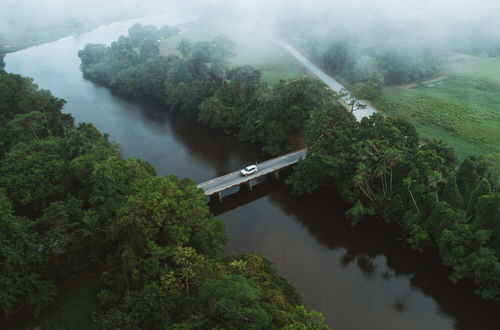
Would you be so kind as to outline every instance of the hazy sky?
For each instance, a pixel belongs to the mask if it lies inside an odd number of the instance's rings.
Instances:
[[[357,30],[362,33],[364,29],[369,32],[375,26],[384,26],[389,29],[394,29],[418,34],[420,32],[428,38],[442,39],[452,34],[473,30],[490,35],[494,38],[500,38],[500,0],[187,0],[192,7],[198,9],[203,8],[215,19],[227,16],[257,21],[262,24],[279,22],[293,17],[302,22],[308,19],[317,22],[314,27],[316,33],[331,33],[333,29],[340,31]]]
[[[464,18],[468,17],[500,14],[500,1],[496,0],[187,0],[195,6],[217,7],[221,10],[229,9],[235,13],[252,15],[256,13],[267,17],[278,16],[292,12],[299,13],[325,15],[339,13],[355,12],[382,15],[393,18],[400,16],[444,18],[450,19],[459,17]]]
[[[107,14],[128,13],[166,10],[173,5],[178,4],[191,11],[214,20],[233,18],[255,22],[269,27],[286,19],[302,23],[309,22],[304,28],[319,36],[337,33],[368,35],[376,28],[411,33],[414,37],[420,34],[422,38],[439,42],[451,36],[472,31],[496,39],[500,39],[500,0],[84,0],[0,0],[0,34],[21,25],[32,24],[37,21],[60,21],[64,16],[86,20],[93,16],[102,16]]]
[[[487,25],[499,24],[498,19],[500,15],[500,0],[181,0],[45,0],[0,0],[0,9],[15,8],[14,10],[31,12],[33,17],[47,15],[47,16],[64,15],[64,11],[72,12],[76,8],[86,14],[91,10],[95,10],[96,15],[100,10],[122,10],[126,8],[141,10],[148,7],[152,10],[166,9],[174,3],[189,5],[196,12],[205,10],[209,13],[215,13],[246,17],[250,19],[271,20],[281,19],[285,16],[314,16],[326,21],[343,17],[354,23],[360,23],[364,20],[397,22],[405,19],[412,18],[422,23],[442,20],[446,23],[481,22]],[[8,14],[4,12],[0,16]]]

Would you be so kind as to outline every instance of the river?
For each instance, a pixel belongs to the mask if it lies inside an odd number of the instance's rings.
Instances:
[[[395,229],[370,219],[353,228],[348,224],[343,215],[346,206],[334,191],[323,191],[307,197],[294,197],[281,182],[270,180],[256,186],[253,192],[244,192],[225,197],[222,204],[213,206],[213,210],[225,223],[229,241],[226,247],[226,253],[245,253],[256,251],[271,259],[281,275],[285,277],[297,288],[307,308],[321,310],[332,329],[496,329],[500,320],[498,304],[489,303],[475,297],[468,285],[454,285],[448,280],[449,270],[441,266],[437,255],[432,253],[421,254],[411,251],[399,240]],[[29,48],[6,56],[6,71],[32,77],[41,88],[51,90],[54,95],[68,101],[63,111],[73,115],[77,122],[90,122],[120,144],[124,157],[137,157],[148,161],[156,168],[159,175],[174,174],[201,182],[265,159],[256,146],[238,142],[233,138],[202,126],[192,119],[167,113],[161,105],[153,102],[136,102],[119,97],[83,78],[79,68],[77,53],[87,42],[108,43],[125,33],[128,27],[137,22],[163,24],[175,24],[191,21],[194,17],[174,11],[170,11],[144,18],[102,26],[88,33]]]

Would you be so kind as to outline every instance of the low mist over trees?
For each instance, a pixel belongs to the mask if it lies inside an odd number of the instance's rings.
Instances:
[[[412,42],[406,39],[406,35],[401,36],[397,35],[391,37],[395,39],[390,41],[351,35],[346,36],[336,34],[334,30],[329,34],[321,37],[311,34],[309,30],[300,30],[300,23],[298,27],[290,28],[286,25],[282,27],[285,31],[285,36],[294,40],[297,45],[310,55],[312,59],[330,73],[341,77],[350,84],[370,84],[377,88],[385,84],[401,84],[431,78],[437,75],[443,68],[443,53],[441,49],[422,43]]]
[[[35,45],[56,40],[66,36],[83,33],[104,24],[135,18],[157,12],[165,9],[165,0],[149,0],[145,1],[131,0],[109,0],[105,1],[95,0],[78,1],[70,0],[52,0],[48,1],[34,0],[1,0],[0,5],[0,46],[4,46],[9,52],[15,51]],[[168,1],[171,6],[172,1]]]
[[[459,164],[453,150],[439,141],[422,142],[414,126],[403,120],[387,118],[378,113],[357,123],[352,113],[335,103],[333,93],[317,80],[305,78],[279,82],[271,88],[260,81],[261,73],[249,66],[228,68],[227,60],[233,53],[234,44],[226,38],[194,43],[184,39],[177,47],[182,56],[161,56],[151,51],[146,59],[140,59],[140,49],[127,36],[121,38],[110,46],[88,45],[79,55],[82,59],[82,68],[86,77],[102,83],[123,94],[138,96],[153,96],[163,100],[169,109],[197,116],[200,121],[212,127],[217,127],[244,140],[262,143],[266,152],[278,154],[291,150],[304,143],[309,147],[307,158],[299,163],[288,182],[296,193],[310,193],[324,186],[335,186],[352,206],[345,214],[353,225],[373,214],[382,217],[386,222],[399,224],[407,241],[414,249],[437,248],[444,264],[451,267],[453,282],[468,278],[474,282],[477,294],[487,299],[500,300],[499,226],[498,175],[488,158],[468,158]],[[412,47],[392,53],[380,52],[373,55],[351,54],[354,44],[347,42],[334,42],[330,50],[333,55],[330,66],[356,82],[354,93],[366,93],[381,87],[381,83],[392,76],[412,80],[435,74],[440,66],[438,58],[424,48]],[[390,70],[384,71],[380,65],[384,60]],[[222,46],[223,52],[213,51]],[[99,59],[88,62],[86,58]]]
[[[160,56],[157,42],[153,42],[150,36],[156,36],[158,32],[154,28],[136,25],[129,30],[135,37],[121,37],[110,46],[91,44],[86,45],[79,53],[83,73],[87,78],[110,87],[117,93],[130,96],[147,96],[163,100],[169,110],[178,111],[195,116],[204,123],[212,127],[219,127],[245,141],[262,143],[266,152],[276,154],[291,150],[300,143],[298,138],[303,127],[312,110],[334,100],[333,93],[317,80],[305,78],[279,82],[272,88],[261,82],[261,72],[249,66],[229,67],[229,61],[235,54],[236,44],[225,36],[219,36],[210,41],[192,42],[185,39],[180,42],[177,49],[182,56]]]
[[[445,57],[451,52],[479,55],[500,56],[500,42],[498,38],[498,25],[495,18],[499,11],[498,2],[485,0],[474,3],[464,3],[458,4],[454,1],[442,0],[438,6],[432,0],[414,1],[392,1],[340,0],[335,2],[319,1],[312,4],[296,1],[275,4],[277,10],[279,7],[283,14],[270,15],[276,24],[279,33],[307,53],[312,59],[326,70],[350,84],[367,83],[378,85],[387,84],[402,84],[431,78],[442,72]]]

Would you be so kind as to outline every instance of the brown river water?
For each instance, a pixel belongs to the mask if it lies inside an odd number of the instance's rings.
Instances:
[[[225,222],[229,240],[225,252],[238,254],[255,251],[271,259],[281,275],[288,279],[299,291],[307,308],[322,311],[327,322],[333,329],[498,329],[500,322],[500,305],[484,301],[474,296],[468,284],[455,285],[448,279],[449,270],[441,265],[437,253],[429,252],[424,254],[413,252],[398,237],[397,229],[381,223],[376,219],[368,219],[356,227],[351,227],[343,216],[346,206],[335,192],[326,190],[310,196],[300,197],[292,195],[283,183],[270,179],[254,187],[254,191],[245,191],[226,196],[222,204],[212,206],[214,213]],[[234,138],[202,126],[193,119],[167,113],[162,105],[154,102],[137,102],[113,95],[110,91],[82,78],[77,53],[87,43],[110,43],[135,23],[177,24],[194,20],[192,16],[172,11],[143,18],[102,26],[90,32],[8,54],[6,58],[6,71],[32,77],[41,88],[51,90],[54,95],[68,101],[63,111],[73,115],[77,122],[90,122],[103,132],[110,134],[110,139],[119,143],[125,157],[137,157],[148,161],[156,168],[159,175],[172,174],[201,182],[265,159],[257,146],[239,142]]]

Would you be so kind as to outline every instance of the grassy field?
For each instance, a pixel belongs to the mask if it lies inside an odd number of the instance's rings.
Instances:
[[[440,139],[455,149],[460,159],[470,155],[479,155],[491,153],[500,153],[500,58],[478,57],[463,55],[454,55],[449,57],[447,67],[447,78],[437,82],[421,83],[411,88],[386,88],[378,99],[374,100],[374,104],[386,114],[406,119],[413,123],[424,138],[433,139]]]
[[[249,26],[243,26],[229,23],[218,25],[202,25],[188,32],[183,33],[173,37],[163,42],[161,49],[162,54],[179,54],[176,49],[179,42],[183,39],[188,39],[192,41],[205,41],[210,40],[219,35],[224,34],[236,42],[237,46],[236,50],[237,56],[231,60],[231,64],[235,66],[244,65],[250,65],[263,72],[263,80],[272,85],[281,79],[288,79],[306,75],[299,65],[264,32],[255,27]]]

